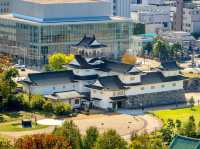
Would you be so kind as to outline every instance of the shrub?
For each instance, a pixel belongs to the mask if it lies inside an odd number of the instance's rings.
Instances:
[[[71,110],[71,106],[69,104],[60,102],[57,102],[54,107],[54,113],[57,115],[69,114],[70,110]]]
[[[71,147],[69,143],[65,138],[61,136],[57,136],[49,134],[36,134],[38,135],[27,136],[17,139],[14,145],[15,145],[15,149],[71,149]]]
[[[42,110],[43,108],[43,104],[45,103],[45,99],[41,96],[36,95],[32,95],[31,98],[31,108],[35,110]]]
[[[53,112],[53,105],[51,101],[49,100],[45,101],[45,103],[43,105],[43,110],[46,112]]]

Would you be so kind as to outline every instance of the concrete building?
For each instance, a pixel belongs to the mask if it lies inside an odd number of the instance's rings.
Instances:
[[[3,14],[10,13],[12,9],[12,4],[13,0],[0,0],[0,14]]]
[[[131,18],[132,18],[134,22],[136,22],[140,23],[145,24],[145,29],[146,33],[158,33],[168,31],[172,30],[171,29],[170,11],[170,10],[168,6],[164,6],[148,5],[132,5],[131,10]]]
[[[120,17],[112,17],[111,3],[99,0],[51,0],[53,1],[45,0],[14,0],[13,10],[11,14],[3,15],[0,16],[0,52],[11,54],[15,60],[30,66],[40,66],[47,63],[48,55],[58,52],[70,53],[70,46],[76,44],[86,35],[91,36],[95,35],[99,42],[110,47],[112,51],[118,55],[130,47],[131,43],[131,37],[133,33],[134,24],[131,19]]]
[[[200,7],[195,4],[189,3],[191,4],[187,4],[187,6],[185,3],[185,7],[183,9],[183,15],[182,30],[186,32],[193,33],[195,33],[200,34],[200,27],[199,29],[200,23]]]
[[[130,17],[130,8],[131,0],[103,0],[109,2],[112,4],[112,9],[111,7],[113,15],[114,16],[129,17]]]
[[[164,5],[165,4],[165,0],[142,0],[142,4],[147,5]]]
[[[148,44],[154,45],[153,44],[154,39],[159,35],[155,34],[143,34],[141,35],[137,35],[133,36],[133,45],[132,49],[128,49],[127,51],[130,55],[134,55],[141,56],[143,54],[148,53],[148,51],[149,50],[151,49],[146,49],[145,48],[147,45]],[[147,50],[146,52],[145,50],[146,50]]]
[[[161,34],[160,36],[165,40],[172,44],[178,43],[184,48],[182,49],[188,50],[190,47],[191,45],[193,49],[194,48],[196,47],[196,41],[195,39],[190,33],[181,31],[172,31],[170,32],[166,32]]]

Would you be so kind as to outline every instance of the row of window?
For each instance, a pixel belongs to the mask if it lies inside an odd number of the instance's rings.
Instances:
[[[157,88],[154,86],[149,87],[152,89],[153,89]],[[173,87],[176,86],[176,83],[173,83],[172,85]],[[164,88],[165,86],[166,85],[161,85],[161,88]],[[141,90],[144,90],[145,88],[146,87],[141,87]]]

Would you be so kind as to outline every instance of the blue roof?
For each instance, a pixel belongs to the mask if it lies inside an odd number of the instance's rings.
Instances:
[[[110,20],[112,19],[108,16],[103,16],[87,17],[82,17],[66,18],[40,18],[29,16],[24,15],[15,13],[12,14],[12,15],[17,18],[18,18],[30,21],[41,23],[55,23],[70,22],[75,22],[90,21],[101,21]]]

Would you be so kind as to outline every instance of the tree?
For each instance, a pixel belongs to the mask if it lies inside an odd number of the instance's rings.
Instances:
[[[109,131],[105,132],[101,135],[100,136],[97,140],[97,142],[95,148],[98,149],[125,149],[129,148],[127,146],[127,142],[122,138],[121,137],[116,131],[111,129],[112,130],[107,130]]]
[[[65,137],[68,141],[69,139],[69,142],[72,147],[72,149],[82,149],[82,141],[80,132],[76,125],[72,122],[74,121],[65,121],[63,125],[61,127],[57,128],[55,128],[55,131],[54,129],[53,134],[60,136],[61,136]]]
[[[178,56],[178,52],[182,53],[180,52],[182,52],[182,47],[179,43],[175,43],[171,46],[170,51],[170,55],[174,57],[175,58],[179,57]]]
[[[35,135],[27,136],[17,139],[14,144],[15,148],[16,149],[71,149],[71,147],[68,140],[61,136],[57,136],[49,134],[37,134]]]
[[[51,101],[50,100],[46,100],[44,104],[43,105],[43,110],[47,112],[53,112],[53,105]]]
[[[0,55],[0,73],[2,73],[2,72],[7,70],[12,66],[11,57],[10,57],[6,55]]]
[[[49,63],[48,68],[53,71],[59,71],[64,69],[63,66],[64,65],[69,63],[74,59],[74,55],[70,54],[71,55],[67,55],[63,53],[57,53],[55,54],[54,54],[50,56],[49,57],[48,59]]]
[[[95,127],[91,127],[86,130],[86,134],[83,139],[83,148],[86,149],[93,149],[99,135],[98,129]]]
[[[130,55],[127,53],[125,53],[122,57],[121,61],[123,62],[121,63],[130,64],[135,64],[137,62],[137,58],[135,56],[131,55]]]
[[[196,135],[196,127],[195,120],[193,116],[190,116],[188,122],[184,125],[183,130],[183,134],[186,136],[191,137],[195,137]]]
[[[56,115],[60,115],[67,114],[70,112],[71,108],[71,106],[69,104],[61,102],[57,102],[54,107],[54,112]]]
[[[9,93],[11,94],[13,90],[15,90],[17,85],[13,80],[13,78],[17,78],[15,77],[19,76],[19,73],[17,69],[15,68],[9,68],[9,69],[3,72],[3,81],[5,81],[5,85],[6,83],[9,87]]]
[[[163,61],[165,61],[169,59],[170,58],[170,54],[169,47],[168,43],[161,39],[156,39],[154,45],[153,44],[153,49],[152,53],[153,51],[153,56],[158,58]]]
[[[167,149],[167,147],[163,142],[161,138],[160,139],[158,135],[156,135],[150,134],[152,135],[146,134],[142,134],[140,135],[136,135],[133,137],[131,139],[130,149]]]
[[[191,108],[193,108],[195,103],[193,95],[189,100],[189,101]]]
[[[10,141],[6,139],[2,138],[0,138],[0,149],[13,149],[13,147]]]
[[[31,98],[31,108],[35,110],[42,110],[43,108],[43,106],[45,102],[45,100],[42,96],[38,95],[32,95]]]

